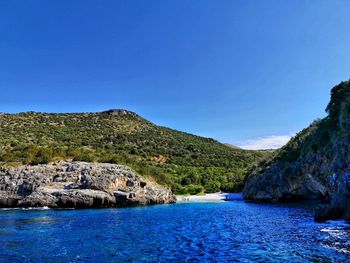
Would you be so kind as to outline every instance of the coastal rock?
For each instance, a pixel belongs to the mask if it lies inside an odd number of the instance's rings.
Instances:
[[[305,199],[320,199],[327,198],[329,194],[329,190],[318,177],[306,172],[304,173],[295,168],[284,168],[278,161],[261,174],[252,175],[246,182],[243,192],[245,199],[251,200],[276,202],[281,201],[299,201]]]
[[[298,134],[283,148],[275,152],[273,158],[265,161],[253,169],[246,179],[243,195],[245,199],[253,201],[265,201],[272,202],[295,201],[306,199],[324,199],[328,204],[320,206],[315,210],[315,220],[320,221],[328,219],[341,218],[350,219],[350,109],[350,81],[346,81],[333,88],[331,100],[327,108],[328,116],[324,119],[315,121],[312,125]]]
[[[149,181],[138,175],[131,169],[125,166],[109,164],[103,164],[80,162],[71,162],[63,161],[44,165],[9,167],[2,167],[0,170],[0,207],[39,207],[62,208],[87,208],[118,207],[153,204],[170,203],[175,202],[175,197],[170,190],[153,182]]]

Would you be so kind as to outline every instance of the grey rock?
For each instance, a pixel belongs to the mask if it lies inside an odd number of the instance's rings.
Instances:
[[[120,207],[151,204],[172,203],[176,201],[175,197],[170,190],[154,182],[152,182],[136,174],[133,170],[128,167],[119,165],[64,161],[42,165],[11,167],[2,167],[0,170],[0,207],[39,207],[62,208],[85,208]]]

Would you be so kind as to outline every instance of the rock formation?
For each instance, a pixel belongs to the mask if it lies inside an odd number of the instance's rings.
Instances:
[[[308,128],[302,131],[296,136],[284,147],[275,153],[274,157],[257,166],[247,178],[243,192],[244,198],[249,200],[260,201],[270,201],[274,202],[283,201],[296,201],[304,199],[324,199],[330,203],[327,205],[321,206],[315,210],[315,220],[323,220],[333,218],[350,218],[350,82],[346,81],[333,88],[331,100],[327,108],[328,115],[325,119],[316,121]]]
[[[175,197],[170,190],[146,179],[138,175],[131,169],[125,166],[109,164],[103,164],[80,162],[72,162],[63,161],[44,165],[9,167],[4,167],[0,169],[0,207],[39,207],[62,208],[87,208],[118,207],[153,204],[170,203],[175,202]]]

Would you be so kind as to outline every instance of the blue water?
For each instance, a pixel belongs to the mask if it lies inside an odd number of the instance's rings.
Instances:
[[[184,262],[225,262],[230,261],[253,262],[263,262],[288,260],[295,262],[346,262],[350,262],[350,225],[343,221],[331,221],[320,224],[313,221],[312,211],[302,206],[290,205],[275,205],[253,204],[238,200],[221,203],[190,203],[119,209],[83,210],[45,210],[41,211],[25,210],[0,210],[0,262],[112,262],[128,261],[151,262]]]

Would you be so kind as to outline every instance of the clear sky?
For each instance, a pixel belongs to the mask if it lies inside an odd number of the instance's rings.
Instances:
[[[0,112],[36,111],[57,112],[83,112],[100,111],[113,108],[124,108],[134,111],[155,123],[249,148],[261,148],[281,142],[319,117],[323,117],[331,87],[342,81],[350,78],[350,1],[346,0],[254,0],[146,0],[95,1],[83,0],[31,0],[0,1]]]

